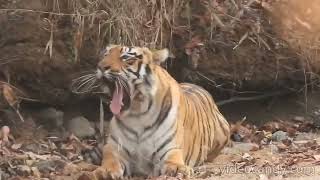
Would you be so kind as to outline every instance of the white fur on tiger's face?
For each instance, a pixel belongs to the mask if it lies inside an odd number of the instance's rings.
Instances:
[[[107,85],[102,86],[105,88],[104,91],[113,91],[113,96],[118,98],[112,98],[110,108],[114,115],[119,114],[123,106],[125,106],[124,109],[128,108],[132,100],[131,98],[136,97],[135,93],[139,93],[146,94],[146,92],[155,94],[155,89],[153,85],[154,81],[153,77],[150,75],[151,71],[150,65],[159,64],[166,59],[169,53],[167,49],[160,50],[155,53],[151,53],[149,49],[145,48],[133,47],[128,47],[120,46],[112,45],[114,46],[107,47],[104,56],[103,60],[98,64],[97,74],[96,75],[98,79],[106,79]]]
[[[104,89],[112,94],[110,109],[113,115],[110,126],[110,135],[107,143],[103,149],[103,159],[101,167],[94,172],[97,179],[107,176],[114,178],[136,175],[159,175],[163,174],[174,175],[178,173],[189,175],[192,167],[202,163],[209,158],[216,157],[229,140],[230,131],[228,123],[218,109],[209,93],[201,87],[188,83],[179,84],[159,64],[167,59],[169,53],[167,49],[152,51],[144,47],[110,46],[106,51],[105,55],[98,65],[97,76],[103,84]]]

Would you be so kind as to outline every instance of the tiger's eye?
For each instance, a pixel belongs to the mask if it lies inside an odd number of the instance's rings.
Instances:
[[[125,62],[129,65],[133,65],[134,64],[136,60],[134,59],[130,59]]]
[[[123,55],[122,54],[121,59],[125,60],[131,57],[127,55]]]

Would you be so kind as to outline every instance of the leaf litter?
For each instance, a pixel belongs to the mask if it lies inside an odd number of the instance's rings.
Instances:
[[[240,144],[250,146],[245,151],[233,154],[227,154],[223,153],[212,163],[207,163],[202,166],[195,168],[194,178],[200,178],[204,179],[212,177],[224,177],[228,169],[222,169],[229,166],[236,168],[235,172],[240,174],[249,172],[253,174],[258,170],[277,167],[278,169],[271,172],[258,173],[256,177],[267,178],[271,176],[278,176],[285,177],[285,175],[300,167],[311,167],[320,165],[320,148],[319,139],[296,140],[295,137],[302,132],[312,133],[317,129],[313,126],[313,122],[305,119],[298,121],[296,117],[289,120],[284,121],[278,119],[268,122],[261,126],[253,125],[243,120],[231,124],[232,130],[233,147]],[[80,177],[85,178],[82,172],[90,172],[97,168],[97,163],[94,164],[88,160],[85,154],[92,151],[98,146],[98,142],[97,138],[81,139],[72,134],[65,137],[56,137],[50,136],[40,139],[35,138],[30,142],[23,140],[15,139],[11,133],[11,128],[7,126],[2,126],[0,133],[0,169],[2,176],[14,179],[47,178],[52,179],[67,178],[76,179]],[[287,137],[278,141],[273,140],[274,134],[280,131],[285,133]],[[162,176],[158,177],[150,177],[149,179],[161,180],[162,179],[183,179],[180,177],[173,177]],[[228,164],[215,164],[215,163],[225,162]],[[101,136],[97,130],[97,137]]]

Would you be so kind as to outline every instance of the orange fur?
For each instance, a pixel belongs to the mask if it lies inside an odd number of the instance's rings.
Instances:
[[[132,163],[142,164],[142,168],[146,164],[151,163],[154,169],[159,168],[160,174],[165,174],[174,175],[179,172],[190,175],[190,168],[201,164],[210,158],[211,160],[215,158],[226,144],[229,142],[230,128],[228,123],[218,109],[209,93],[201,87],[194,85],[185,83],[179,84],[159,64],[167,58],[169,52],[165,50],[152,52],[146,48],[135,47],[128,49],[121,46],[114,46],[99,64],[99,68],[104,70],[107,69],[112,72],[122,73],[126,74],[128,83],[131,83],[132,79],[128,74],[132,76],[136,75],[138,77],[133,81],[140,80],[139,84],[129,86],[135,88],[131,98],[130,108],[120,114],[120,119],[113,118],[111,124],[111,137],[104,149],[102,167],[95,173],[98,174],[102,171],[106,174],[116,176],[125,169],[132,172],[129,173],[134,175],[134,170],[131,170]],[[124,51],[130,55],[135,54],[125,60],[121,59]],[[138,116],[138,121],[131,113],[138,114],[146,110],[146,114]],[[144,142],[144,135],[147,134]],[[157,158],[160,162],[155,162]],[[120,177],[126,174],[122,173]],[[117,150],[116,146],[120,146]]]

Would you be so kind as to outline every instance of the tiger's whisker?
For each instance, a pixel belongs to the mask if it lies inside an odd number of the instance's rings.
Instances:
[[[90,73],[90,74],[83,75],[76,78],[77,79],[78,79],[88,76],[94,76],[95,74],[94,73]]]
[[[71,85],[73,87],[77,87],[81,85],[83,83],[92,78],[94,77],[87,77],[85,78],[84,78],[80,80],[74,80]]]
[[[93,85],[95,84],[97,80],[95,78],[92,82],[91,80],[91,84],[89,81],[90,85],[89,83],[87,87],[88,90],[92,90]]]
[[[119,84],[120,85],[125,88],[124,84],[123,83],[121,78],[119,77],[117,80]]]
[[[82,87],[88,83],[93,80],[95,80],[94,76],[93,78],[91,78],[79,85],[77,89],[79,90],[80,88],[81,90],[81,86]]]
[[[96,76],[94,74],[90,74],[88,75],[82,76],[72,80],[72,81],[76,82],[74,81],[80,81],[88,78]]]
[[[130,93],[129,88],[127,84],[123,78],[118,79],[121,80],[119,82],[121,83],[125,90],[129,95],[130,96],[131,96]]]
[[[83,86],[81,85],[88,84],[86,83],[90,82],[96,78],[91,77],[93,78],[89,78],[85,80],[72,83],[71,86],[74,87],[79,88]]]

